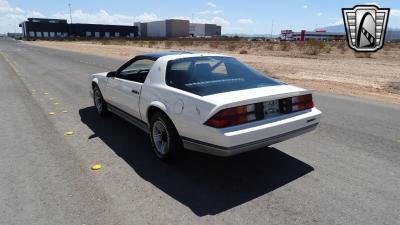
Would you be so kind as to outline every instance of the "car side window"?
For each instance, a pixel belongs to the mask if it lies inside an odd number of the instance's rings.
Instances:
[[[154,60],[146,59],[140,59],[135,61],[120,72],[117,76],[118,78],[131,81],[142,83],[144,83],[145,80],[151,68],[155,62]]]

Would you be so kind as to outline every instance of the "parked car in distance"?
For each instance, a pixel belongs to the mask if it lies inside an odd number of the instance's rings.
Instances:
[[[153,150],[157,157],[163,160],[178,154],[182,149],[187,149],[220,156],[229,156],[268,146],[311,131],[316,128],[320,120],[321,113],[313,104],[312,91],[286,84],[276,81],[231,57],[217,54],[173,51],[150,54],[139,55],[130,60],[115,71],[94,74],[89,77],[90,92],[99,115],[103,116],[109,111],[115,113],[149,134]]]

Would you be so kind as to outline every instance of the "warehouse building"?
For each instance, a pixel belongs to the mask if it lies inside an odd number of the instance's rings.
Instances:
[[[297,41],[318,40],[325,41],[342,40],[346,40],[346,35],[345,33],[337,32],[328,32],[325,30],[309,31],[303,30],[299,32],[294,32],[291,30],[282,30],[281,33],[281,40],[286,41]]]
[[[146,23],[137,22],[135,25],[139,29],[138,32],[139,36],[143,38],[169,38],[184,37],[188,37],[189,35],[189,20],[169,19],[168,20],[148,22]]]
[[[77,23],[75,24],[71,24],[69,25],[70,29],[70,36],[76,37],[99,38],[117,38],[121,37],[126,38],[132,38],[138,36],[137,29],[138,28],[134,26],[112,25],[90,24],[81,24]]]
[[[221,36],[221,26],[219,26],[215,24],[206,24],[194,23],[190,23],[190,35],[193,37],[208,37]]]
[[[193,36],[191,37],[221,36],[221,26],[214,24],[207,24],[191,23],[187,20],[169,19],[170,20],[156,21],[144,23],[138,22],[134,25],[138,27],[138,33],[140,37],[145,38],[167,38],[188,37]]]
[[[29,18],[28,20],[23,22],[19,25],[22,29],[23,37],[29,39],[37,39],[60,38],[75,37],[98,38],[127,37],[134,37],[138,36],[138,28],[134,26],[113,25],[93,24],[79,24],[81,23],[68,24],[67,20],[57,19]]]

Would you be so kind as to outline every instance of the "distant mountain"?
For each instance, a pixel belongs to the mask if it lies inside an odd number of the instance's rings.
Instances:
[[[322,29],[326,30],[328,32],[340,32],[344,33],[345,32],[345,28],[343,24],[340,25],[330,26],[323,28]]]
[[[343,24],[340,25],[330,26],[323,28],[322,29],[326,30],[328,32],[343,32],[343,33],[345,32],[345,28]],[[390,28],[389,26],[388,30],[393,31],[400,31],[400,28]]]

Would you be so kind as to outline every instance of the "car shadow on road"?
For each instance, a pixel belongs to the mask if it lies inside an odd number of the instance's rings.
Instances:
[[[151,151],[148,135],[113,114],[103,119],[98,116],[94,107],[88,107],[79,111],[82,121],[95,133],[88,138],[98,137],[131,166],[138,175],[181,203],[188,207],[198,216],[213,215],[223,212],[266,194],[295,180],[314,170],[311,166],[274,148],[261,149],[229,158],[216,157],[189,151],[185,152],[183,159],[173,163],[165,163],[158,160]]]

